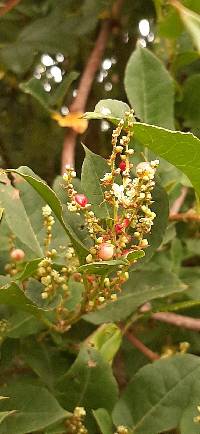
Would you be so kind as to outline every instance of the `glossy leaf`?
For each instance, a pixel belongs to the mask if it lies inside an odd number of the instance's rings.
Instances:
[[[128,98],[138,117],[144,122],[172,129],[174,128],[173,114],[174,96],[174,87],[172,79],[161,61],[151,52],[145,48],[138,47],[131,56],[127,64],[125,74],[125,88]],[[163,104],[165,108],[163,111]]]
[[[147,434],[158,433],[176,428],[181,426],[181,434],[186,432],[184,426],[187,422],[188,433],[194,434],[198,432],[197,427],[193,419],[197,411],[197,407],[199,400],[199,383],[198,378],[200,370],[200,362],[197,356],[189,355],[178,355],[159,360],[142,368],[135,376],[131,382],[115,407],[113,414],[113,420],[116,425],[124,424],[131,428],[131,433],[138,434]],[[192,408],[192,412],[187,413],[189,408]],[[192,402],[191,399],[191,390],[192,392]]]
[[[98,409],[93,411],[93,414],[100,430],[102,434],[113,434],[113,425],[112,420],[109,414],[105,409],[101,408]]]
[[[151,300],[158,298],[162,298],[174,293],[182,291],[187,288],[185,287],[175,274],[161,269],[154,271],[146,271],[143,269],[140,271],[131,271],[129,280],[123,285],[123,289],[121,295],[119,295],[118,300],[114,302],[110,302],[105,308],[102,308],[98,311],[83,316],[86,320],[95,324],[100,324],[104,322],[119,321],[127,317],[137,310],[139,306]]]

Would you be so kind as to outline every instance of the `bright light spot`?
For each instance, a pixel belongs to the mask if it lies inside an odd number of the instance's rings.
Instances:
[[[78,96],[77,95],[77,89],[74,89],[72,95],[74,97]]]
[[[51,87],[50,83],[46,82],[45,82],[43,86],[44,86],[44,89],[46,92],[50,92],[51,91]]]
[[[107,121],[103,120],[101,122],[101,131],[105,132],[106,130],[107,132],[110,127],[109,123]]]
[[[69,110],[67,106],[62,106],[61,109],[61,114],[63,115],[67,115],[69,112]]]
[[[102,114],[106,116],[111,114],[110,108],[109,110],[107,107],[102,107],[100,111],[101,111]]]
[[[35,78],[39,80],[40,78],[41,80],[41,74],[39,72],[35,71],[33,75],[34,75]]]
[[[117,61],[116,57],[112,56],[111,59],[112,64],[116,64],[117,62]]]
[[[154,37],[155,37],[153,33],[151,31],[147,37],[148,42],[153,42],[154,41]]]
[[[41,57],[41,62],[44,63],[42,64],[46,66],[50,66],[54,65],[54,61],[52,57],[47,54],[43,54]]]
[[[122,39],[123,37],[123,42],[126,43],[128,43],[129,39],[129,35],[128,32],[124,32],[123,35]]]
[[[57,63],[58,61],[59,63],[64,61],[64,55],[62,53],[57,53],[56,56]]]
[[[112,89],[112,83],[111,82],[107,82],[106,84],[105,82],[104,89],[107,91],[111,91]]]
[[[150,31],[150,25],[148,20],[146,19],[142,19],[139,23],[139,30],[142,36],[146,37],[146,35],[147,37]]]
[[[112,63],[111,59],[107,58],[103,60],[102,64],[102,68],[105,70],[109,70],[111,68],[112,64]]]
[[[52,66],[50,70],[51,73],[54,78],[54,80],[57,84],[58,83],[62,81],[62,74],[61,69],[57,66]]]
[[[143,47],[144,48],[145,48],[147,44],[145,39],[143,38],[139,38],[137,42],[139,46]]]
[[[101,81],[102,83],[104,79],[104,75],[102,71],[100,71],[97,77],[97,82],[101,83]]]

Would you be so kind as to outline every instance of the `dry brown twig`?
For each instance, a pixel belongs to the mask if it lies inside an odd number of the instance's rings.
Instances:
[[[69,112],[85,112],[87,102],[95,76],[97,71],[100,66],[103,54],[107,46],[107,43],[111,32],[113,21],[119,19],[120,14],[123,4],[124,0],[116,0],[112,10],[111,17],[103,21],[94,47],[89,57],[84,70],[81,78],[79,84],[77,91],[77,95],[72,103],[69,108]],[[61,173],[64,173],[66,164],[69,164],[70,166],[74,166],[75,154],[75,149],[77,136],[77,132],[73,131],[72,129],[68,129],[64,139],[62,155],[61,160]]]
[[[181,315],[170,312],[156,312],[151,315],[152,319],[171,324],[178,327],[182,327],[191,330],[196,331],[200,331],[200,319]]]

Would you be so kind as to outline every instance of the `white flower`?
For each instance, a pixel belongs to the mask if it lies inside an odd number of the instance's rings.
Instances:
[[[105,173],[104,177],[101,179],[99,179],[103,182],[111,182],[112,180],[112,174],[110,173]]]
[[[50,205],[45,205],[47,206],[42,207],[42,213],[44,217],[46,217],[50,216],[52,211],[50,207],[48,206]]]
[[[115,183],[114,183],[112,187],[113,192],[115,196],[119,201],[123,201],[125,199],[124,192],[124,187],[123,185],[119,185]]]

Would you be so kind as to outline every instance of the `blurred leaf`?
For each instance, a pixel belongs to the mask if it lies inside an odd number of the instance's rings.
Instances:
[[[78,78],[79,74],[79,73],[75,71],[71,71],[63,77],[62,81],[57,87],[53,93],[51,93],[50,98],[50,103],[53,107],[54,106],[60,107],[63,101],[69,90],[72,83]]]
[[[86,118],[83,117],[84,113],[82,112],[72,112],[64,116],[57,112],[53,112],[51,116],[56,122],[57,120],[58,125],[62,127],[67,127],[72,128],[75,132],[79,134],[83,134],[86,130],[88,126],[88,122]]]
[[[171,294],[183,291],[186,287],[178,278],[175,274],[162,269],[158,269],[154,271],[146,271],[143,269],[140,271],[134,271],[130,273],[130,278],[123,286],[122,292],[118,297],[117,301],[109,303],[106,307],[102,308],[95,312],[85,315],[84,318],[88,321],[95,324],[100,324],[104,322],[117,321],[123,320],[139,308],[138,307],[151,300],[159,298],[163,298]]]
[[[193,74],[192,76],[188,76],[190,77],[184,82],[183,87],[183,97],[181,102],[179,105],[179,111],[181,116],[184,120],[184,125],[187,127],[194,129],[199,127],[200,123],[200,103],[199,105],[200,99],[200,74]]]
[[[125,74],[125,89],[129,100],[137,115],[144,122],[172,129],[174,128],[174,115],[173,111],[174,101],[174,85],[171,76],[165,68],[163,64],[155,55],[145,48],[138,47],[131,56],[127,64]],[[165,107],[163,111],[163,103]]]
[[[9,328],[7,334],[8,337],[15,339],[23,338],[37,333],[41,331],[44,327],[44,325],[36,318],[32,315],[26,312],[23,312],[20,310],[15,313],[9,317]]]
[[[0,434],[23,434],[41,430],[47,426],[69,416],[69,413],[61,407],[53,396],[48,390],[42,387],[30,385],[17,382],[1,388],[1,392],[10,398],[2,402],[1,400],[0,406],[3,411],[9,411],[15,409],[16,411],[12,416],[0,424]]]
[[[31,302],[31,300],[26,297],[23,292],[16,283],[12,282],[10,285],[8,284],[0,288],[0,304],[10,305],[19,309],[30,313],[36,316],[40,316],[40,311],[35,304]]]
[[[197,49],[200,54],[200,15],[184,6],[177,0],[170,0],[170,2],[177,10],[186,28],[190,34]]]
[[[62,377],[60,379],[57,385],[60,395],[61,400],[67,407],[70,410],[74,409],[77,405],[92,409],[96,409],[102,407],[108,410],[111,410],[116,402],[118,390],[117,389],[117,384],[112,372],[110,365],[105,361],[100,353],[94,349],[90,348],[91,349],[82,348],[77,358],[72,366],[66,374]]]
[[[69,311],[73,311],[76,310],[77,307],[80,306],[82,298],[82,295],[85,290],[83,283],[74,281],[75,280],[69,279],[68,285],[69,287],[69,298],[67,298],[65,302],[65,306]]]
[[[119,401],[114,408],[113,416],[114,424],[119,425],[124,424],[131,428],[131,432],[139,434],[149,434],[161,432],[173,429],[180,426],[181,430],[181,434],[191,433],[192,434],[198,433],[197,426],[194,422],[193,418],[197,413],[197,406],[199,402],[199,387],[198,374],[200,370],[200,364],[199,357],[187,354],[182,354],[159,360],[140,369],[126,389]],[[187,422],[187,431],[183,428]],[[193,410],[189,413],[189,408]]]
[[[50,110],[50,108],[49,104],[50,98],[49,94],[45,91],[42,81],[35,78],[32,78],[28,81],[20,84],[21,91],[22,90],[26,93],[30,94],[31,95],[38,100],[41,105],[48,111]]]

